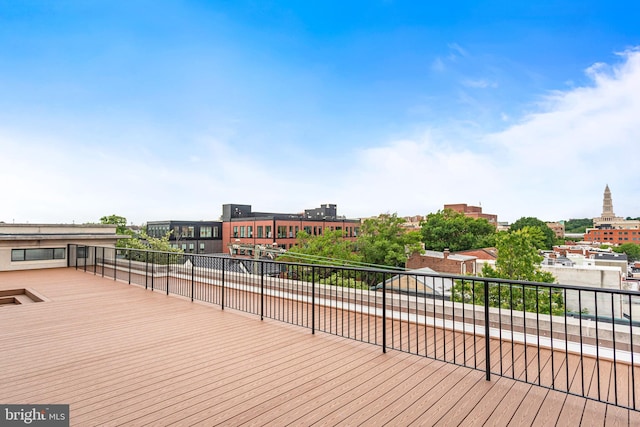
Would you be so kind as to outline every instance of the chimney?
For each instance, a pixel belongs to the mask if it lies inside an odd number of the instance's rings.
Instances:
[[[448,259],[448,258],[450,254],[450,251],[447,247],[445,250],[444,248],[443,256],[444,254],[444,259]]]

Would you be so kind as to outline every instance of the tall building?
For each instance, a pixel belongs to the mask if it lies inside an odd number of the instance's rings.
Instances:
[[[616,223],[626,221],[621,217],[616,217],[613,208],[613,204],[612,199],[611,192],[607,184],[604,191],[602,212],[601,216],[593,219],[593,223],[595,228],[615,228],[613,225]]]
[[[594,227],[587,229],[584,237],[584,241],[611,244],[635,243],[640,245],[640,221],[636,220],[626,220],[622,217],[615,216],[612,199],[611,192],[607,184],[606,185],[603,198],[603,207],[601,216],[593,219]]]

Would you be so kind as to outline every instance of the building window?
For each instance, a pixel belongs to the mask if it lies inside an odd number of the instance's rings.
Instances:
[[[189,246],[189,251],[193,252],[194,250],[194,243],[190,243]]]
[[[200,238],[211,238],[212,236],[212,227],[208,226],[203,226],[201,227],[200,228]]]
[[[199,246],[200,252],[204,252],[205,250],[205,245],[204,243],[200,243]]]
[[[293,226],[289,226],[289,238],[293,238],[294,237],[293,230]]]
[[[65,259],[65,255],[66,251],[65,248],[39,248],[35,249],[12,249],[11,257],[11,261],[33,261],[52,260]],[[86,258],[86,251],[85,256]]]
[[[238,237],[238,226],[234,226],[233,229],[233,237],[236,238]]]
[[[272,227],[270,226],[265,226],[265,233],[267,238],[272,238]]]
[[[257,236],[258,238],[262,238],[263,236],[263,226],[257,226]]]
[[[181,249],[184,251],[185,251],[187,247],[186,243],[184,243],[181,245]]]
[[[304,230],[307,234],[311,235],[312,231],[310,226],[304,226]]]
[[[240,226],[240,237],[243,238],[245,237],[245,226]]]
[[[247,226],[247,237],[252,238],[253,236],[253,226]]]
[[[277,233],[277,237],[280,238],[286,238],[286,226],[278,226]]]

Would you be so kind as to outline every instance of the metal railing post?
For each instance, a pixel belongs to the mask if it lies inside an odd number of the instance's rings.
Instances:
[[[312,269],[312,334],[315,334],[315,266],[313,266]]]
[[[132,265],[131,256],[131,249],[127,249],[128,263],[128,284],[131,284],[131,269]]]
[[[224,310],[225,304],[225,258],[222,258],[222,279],[221,298],[221,309]]]
[[[155,268],[155,252],[152,252],[151,255],[152,255],[151,270],[151,289],[153,292],[154,288]]]
[[[263,269],[264,264],[262,261],[260,264],[260,278],[261,282],[260,285],[261,289],[260,308],[260,320],[263,320],[264,308],[264,267]]]
[[[97,247],[94,247],[94,259],[93,263],[94,267],[94,276],[97,272]]]
[[[194,267],[194,263],[192,260],[191,278],[191,300],[193,303],[194,299],[194,271],[195,265]]]
[[[486,279],[484,282],[484,311],[485,333],[485,359],[486,381],[490,381],[491,377],[490,347],[490,336],[489,313],[489,283]]]
[[[169,271],[170,259],[170,255],[171,254],[167,253],[167,257],[166,276],[166,295],[169,295]]]
[[[146,250],[145,253],[145,289],[148,289],[148,254],[149,254]]]
[[[117,268],[116,270],[117,264],[117,248],[114,248],[114,261],[113,265],[114,275],[114,281],[116,281],[117,273]]]
[[[382,288],[382,293],[383,291],[382,298],[382,343],[383,353],[386,353],[386,341],[387,343],[386,334],[386,273],[383,273]]]
[[[102,251],[102,270],[101,274],[103,278],[104,277],[105,261],[105,249],[103,246]]]

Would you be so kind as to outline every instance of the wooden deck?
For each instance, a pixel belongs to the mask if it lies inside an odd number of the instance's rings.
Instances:
[[[382,352],[380,347],[322,333],[310,334],[310,330],[218,307],[192,302],[70,269],[0,272],[0,290],[29,287],[49,300],[29,305],[0,307],[0,403],[70,403],[72,425],[84,426],[105,425],[148,426],[170,425],[444,425],[640,425],[640,413],[503,378],[486,381],[482,372],[396,351]]]

